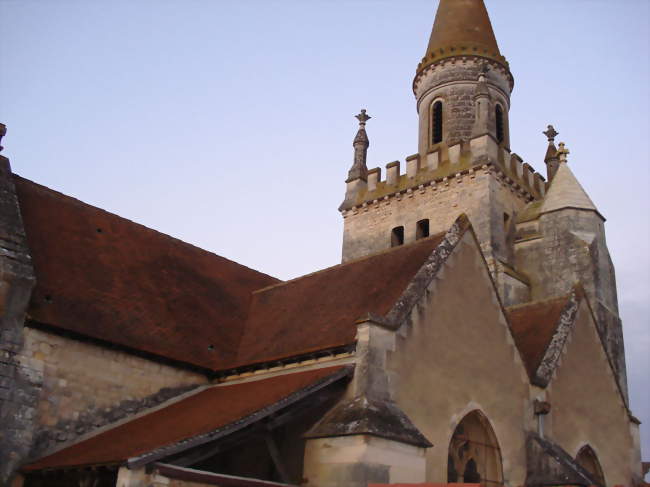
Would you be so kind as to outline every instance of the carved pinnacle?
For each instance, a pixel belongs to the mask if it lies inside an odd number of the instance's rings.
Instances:
[[[571,153],[570,152],[569,149],[565,147],[565,143],[560,141],[559,146],[557,152],[560,162],[562,162],[566,163],[567,161],[567,155]]]
[[[371,117],[366,113],[366,109],[361,109],[360,113],[354,117],[359,120],[359,124],[362,128],[366,123]]]
[[[543,134],[547,136],[549,144],[550,143],[554,142],[556,136],[560,133],[556,131],[552,125],[548,125],[548,127],[546,131],[542,132]]]

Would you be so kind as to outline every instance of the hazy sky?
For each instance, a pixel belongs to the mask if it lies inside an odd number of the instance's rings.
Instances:
[[[417,151],[417,118],[411,85],[416,66],[425,51],[437,1],[147,0],[0,0],[0,120],[8,125],[4,152],[17,174],[285,280],[340,262],[342,220],[336,209],[343,199],[345,176],[350,165],[358,109],[368,108],[369,167],[381,166]],[[542,173],[546,139],[540,132],[552,122],[571,151],[569,164],[607,220],[608,243],[617,271],[620,308],[624,321],[632,410],[642,421],[644,458],[650,458],[650,325],[649,196],[649,0],[486,0],[500,48],[509,61],[515,80],[510,116],[512,149]]]

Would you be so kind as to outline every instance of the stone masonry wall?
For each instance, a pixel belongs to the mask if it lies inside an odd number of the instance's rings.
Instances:
[[[404,226],[404,241],[405,245],[416,240],[416,225],[419,220],[429,219],[430,234],[446,231],[461,213],[467,214],[477,235],[484,253],[489,257],[495,251],[500,258],[507,259],[507,253],[503,217],[504,212],[513,218],[515,213],[523,207],[525,200],[509,188],[507,184],[497,179],[491,166],[473,173],[451,178],[445,183],[424,186],[409,193],[376,202],[344,213],[343,262],[348,261],[388,249],[391,245],[391,232],[394,227]]]
[[[568,294],[576,283],[582,283],[596,317],[599,330],[618,375],[619,384],[627,397],[627,382],[621,320],[618,316],[617,294],[614,267],[606,245],[604,224],[602,220],[595,212],[572,209],[567,209],[549,213],[541,216],[538,225],[538,237],[516,244],[517,268],[531,277],[531,291],[533,300],[541,300]]]
[[[69,338],[26,326],[23,351],[17,356],[20,365],[34,372],[33,381],[40,383],[40,393],[34,403],[37,424],[31,457],[38,456],[57,445],[71,440],[96,428],[157,404],[207,381],[204,375],[191,371],[159,363],[124,352],[94,344]]]
[[[475,58],[450,59],[432,67],[417,78],[415,85],[415,94],[418,101],[419,125],[419,138],[418,151],[423,159],[432,147],[431,118],[431,106],[439,99],[443,101],[443,141],[449,146],[463,139],[469,139],[472,135],[475,119],[475,110],[474,96],[480,71],[484,64],[490,64],[490,69],[487,74],[487,81],[491,98],[490,119],[487,128],[490,134],[496,135],[495,121],[492,115],[497,101],[504,110],[505,147],[509,147],[509,135],[507,117],[510,106],[509,94],[511,90],[509,75],[498,63],[491,63],[484,59]]]

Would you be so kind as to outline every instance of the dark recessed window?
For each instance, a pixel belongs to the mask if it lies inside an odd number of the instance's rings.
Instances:
[[[418,221],[416,225],[416,240],[419,239],[427,237],[430,235],[429,226],[429,221],[428,219],[425,219]]]
[[[399,226],[392,229],[391,236],[391,246],[394,247],[402,245],[404,242],[404,228],[403,226]]]
[[[441,100],[434,103],[432,110],[432,140],[433,144],[437,144],[442,142],[443,134],[443,108]]]
[[[504,141],[504,128],[503,111],[500,105],[496,105],[495,111],[496,129],[496,133],[497,141],[500,143]]]

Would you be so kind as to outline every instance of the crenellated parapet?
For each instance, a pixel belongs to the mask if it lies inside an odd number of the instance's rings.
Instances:
[[[488,133],[450,146],[440,146],[423,158],[418,153],[407,157],[403,167],[400,161],[394,161],[386,165],[385,177],[382,179],[382,169],[378,167],[367,171],[367,185],[360,186],[355,194],[349,194],[339,209],[344,215],[348,211],[361,209],[380,202],[386,202],[392,198],[398,199],[446,187],[452,182],[458,182],[464,178],[473,179],[477,173],[490,173],[498,181],[527,202],[542,199],[546,190],[545,178],[517,155],[500,146]]]

